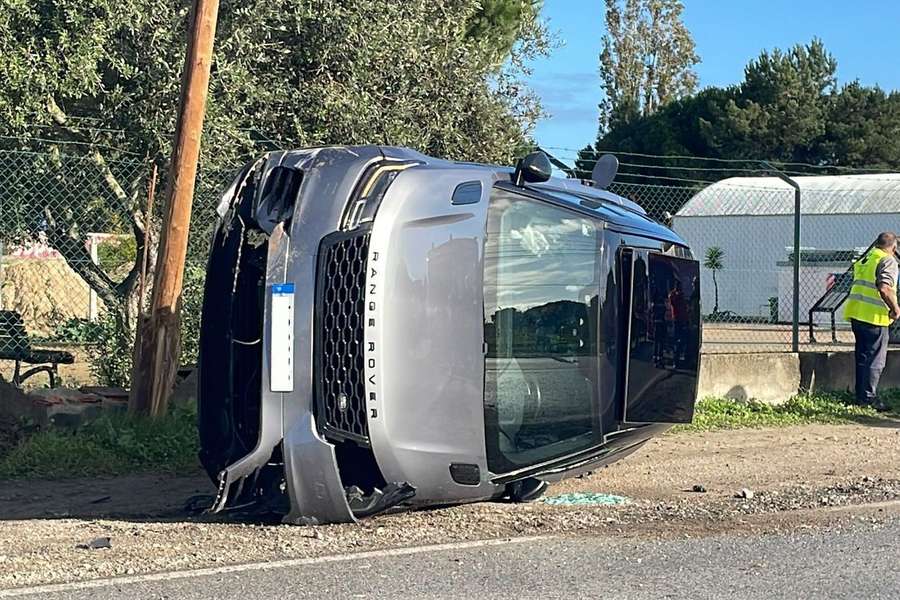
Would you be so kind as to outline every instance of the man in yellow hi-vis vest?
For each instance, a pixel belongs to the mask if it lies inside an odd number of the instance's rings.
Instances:
[[[855,339],[855,358],[856,374],[855,389],[856,399],[859,404],[871,406],[880,411],[888,409],[877,397],[877,386],[886,362],[890,323],[900,318],[900,306],[897,299],[898,263],[895,257],[897,246],[897,236],[890,232],[882,232],[878,237],[873,247],[853,265],[854,276],[850,294],[845,304],[844,318],[850,321]]]

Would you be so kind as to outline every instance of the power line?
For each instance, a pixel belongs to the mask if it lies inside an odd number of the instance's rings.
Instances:
[[[104,120],[100,117],[96,117],[76,115],[67,115],[67,120],[73,120],[77,121],[81,120],[86,121],[100,121]]]
[[[709,185],[716,182],[712,181],[666,176],[646,175],[635,173],[627,173],[619,172],[616,176],[642,178],[656,180],[662,180],[660,179],[696,184]]]
[[[745,164],[749,162],[759,162],[759,161],[748,159],[730,159],[714,158],[680,155],[661,155],[623,151],[605,150],[599,149],[595,150],[579,149],[547,146],[551,149],[567,151],[567,152],[586,153],[599,157],[603,154],[609,154],[671,160],[683,160],[708,161],[732,164]]]
[[[622,162],[619,166],[640,169],[653,169],[679,171],[694,171],[716,173],[746,173],[745,177],[754,174],[767,177],[773,177],[772,171],[762,168],[757,169],[708,167],[691,167],[656,165]],[[859,173],[855,176],[866,175],[868,180],[872,181],[895,184],[900,183],[900,177],[878,177],[878,175],[900,175],[900,172],[882,172],[880,173]],[[624,172],[617,173],[618,176],[631,176],[655,179],[669,179],[678,180],[682,178],[659,175],[647,175]],[[783,173],[791,176],[808,177],[830,176],[827,174],[812,174],[800,171],[784,170]],[[596,160],[573,159],[572,157],[560,157],[565,160],[580,160],[588,166],[597,162]],[[708,179],[703,181],[707,184],[715,183],[723,179]],[[701,181],[693,179],[689,181]]]
[[[116,129],[85,126],[74,124],[67,128],[82,131],[108,133],[117,133],[124,134],[126,133],[124,129]],[[56,130],[61,129],[57,126],[44,124],[26,124],[25,127],[32,128]]]
[[[729,159],[710,157],[703,157],[683,155],[664,155],[630,152],[613,150],[597,149],[593,150],[546,146],[549,149],[579,153],[587,153],[598,157],[602,154],[609,153],[609,154],[668,160],[682,160],[705,161],[729,164],[736,164],[759,163],[763,161],[756,159]],[[773,165],[798,166],[815,169],[829,169],[845,171],[866,172],[873,172],[891,174],[896,173],[897,170],[878,168],[853,167],[834,165],[815,165],[810,163],[771,160],[767,161]]]
[[[142,157],[141,154],[107,145],[71,140],[59,140],[29,136],[8,136],[0,135],[0,139],[11,140],[21,142],[36,142],[53,144],[68,145],[85,146],[93,148],[101,148],[132,155]]]
[[[757,174],[764,173],[768,174],[772,172],[763,168],[752,169],[748,168],[697,167],[657,165],[622,162],[620,166],[645,169],[688,171],[719,173],[755,173]],[[588,165],[596,164],[597,160],[584,160],[571,157],[562,157],[563,160],[579,160]],[[807,175],[809,174],[797,171],[782,171],[790,175]]]
[[[250,128],[248,129],[238,129],[238,131],[254,134],[260,139],[253,141],[260,142],[266,142],[272,144],[277,150],[284,150],[285,142],[277,138],[274,138],[265,133],[255,129]]]

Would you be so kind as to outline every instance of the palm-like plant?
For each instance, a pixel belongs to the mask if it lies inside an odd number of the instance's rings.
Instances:
[[[721,247],[713,246],[707,249],[704,259],[703,266],[712,272],[714,287],[714,303],[713,314],[718,314],[719,310],[718,299],[718,290],[716,273],[724,268],[724,260],[725,254]]]

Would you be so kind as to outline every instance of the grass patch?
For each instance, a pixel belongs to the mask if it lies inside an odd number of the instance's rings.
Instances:
[[[32,435],[0,458],[0,479],[21,478],[52,478],[90,476],[111,476],[143,471],[178,473],[190,472],[197,468],[198,440],[195,409],[175,408],[166,416],[159,419],[135,419],[123,414],[104,416],[88,423],[75,431],[47,430]]]
[[[0,479],[25,478],[54,478],[96,476],[112,476],[138,472],[191,473],[198,468],[197,454],[199,449],[196,408],[175,407],[167,416],[156,420],[131,418],[124,414],[104,416],[73,431],[49,430],[36,433],[19,442],[4,455],[0,454]],[[820,394],[795,396],[782,405],[775,406],[755,401],[737,401],[719,398],[709,398],[698,401],[692,424],[673,427],[674,432],[691,432],[721,429],[776,427],[817,423],[834,424],[883,420],[900,416],[900,390],[891,390],[881,396],[892,409],[886,416],[871,409],[853,405],[850,394]]]
[[[873,409],[852,404],[853,398],[851,394],[819,394],[799,395],[778,406],[755,401],[741,401],[719,398],[705,398],[697,403],[692,424],[676,426],[673,431],[704,431],[720,429],[779,427],[817,423],[824,424],[837,424],[886,419],[888,415],[877,412]],[[892,409],[891,414],[900,413],[900,391],[891,391],[881,397]]]

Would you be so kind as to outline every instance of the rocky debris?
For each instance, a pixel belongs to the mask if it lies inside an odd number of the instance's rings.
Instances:
[[[692,487],[691,491],[697,493],[706,493],[707,489],[701,484],[696,484]]]
[[[749,500],[754,498],[754,492],[747,488],[742,488],[736,495],[735,493],[735,498],[745,499]]]
[[[75,429],[83,424],[109,412],[121,412],[127,409],[127,401],[117,397],[108,398],[94,393],[86,393],[82,391],[65,388],[56,388],[52,389],[37,389],[28,392],[27,396],[33,407],[32,411],[35,422],[42,427],[52,426],[70,429]]]
[[[3,431],[9,428],[4,425],[5,421],[11,419],[19,423],[28,423],[30,428],[36,430],[52,426],[73,429],[86,422],[110,412],[121,412],[127,409],[128,394],[120,388],[98,387],[84,387],[80,389],[61,388],[45,389],[41,388],[25,391],[0,380],[0,417],[4,422],[0,424],[0,453],[2,453]]]
[[[323,525],[315,528],[244,521],[210,522],[200,518],[181,517],[170,521],[79,519],[0,521],[0,547],[7,558],[0,570],[0,588],[21,585],[203,567],[213,565],[317,556],[386,548],[521,536],[567,533],[600,533],[604,535],[653,536],[705,535],[733,529],[735,524],[765,523],[766,515],[802,510],[823,508],[822,497],[833,506],[900,500],[900,479],[850,479],[826,486],[798,485],[755,491],[753,502],[740,502],[715,494],[679,495],[663,501],[635,498],[628,504],[592,506],[556,506],[541,502],[532,504],[487,503],[377,516],[352,525]],[[82,552],[63,540],[88,539],[99,531],[117,540],[115,552]],[[809,513],[781,527],[809,527],[821,513]]]
[[[76,549],[85,550],[91,550],[108,549],[112,547],[110,537],[98,537],[89,542],[76,545]]]
[[[101,386],[81,386],[78,391],[88,394],[101,397],[110,400],[117,400],[127,402],[129,397],[129,391],[121,387]]]
[[[900,520],[900,477],[895,466],[900,446],[900,429],[851,425],[816,426],[769,430],[749,430],[663,436],[650,442],[654,449],[625,459],[592,478],[564,481],[550,488],[550,495],[603,490],[628,496],[632,503],[614,506],[555,506],[545,504],[487,503],[372,517],[354,525],[288,526],[236,516],[188,516],[183,509],[184,499],[212,490],[205,476],[180,477],[128,475],[96,485],[96,481],[74,480],[66,482],[4,481],[0,491],[0,563],[0,588],[232,564],[329,555],[380,549],[535,535],[585,535],[622,536],[653,540],[713,535],[725,532],[738,534],[840,527],[853,522],[876,528],[888,520]],[[72,540],[89,540],[100,534],[116,539],[114,550],[95,552],[76,550]],[[690,481],[708,483],[709,493],[686,493]],[[752,486],[754,499],[732,499],[732,492]],[[836,436],[842,441],[817,444],[811,440],[818,434]],[[112,500],[95,506],[85,501],[111,494]],[[71,518],[46,518],[66,510]]]
[[[207,510],[211,508],[215,502],[215,495],[207,494],[198,494],[190,497],[184,502],[183,509],[189,515],[194,516],[203,514]]]
[[[796,486],[781,492],[775,491],[759,492],[755,506],[754,512],[778,512],[794,510],[844,506],[855,504],[884,502],[900,499],[900,480],[864,477],[863,478],[841,482],[822,488],[809,485]]]

